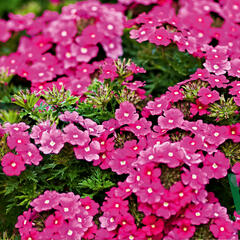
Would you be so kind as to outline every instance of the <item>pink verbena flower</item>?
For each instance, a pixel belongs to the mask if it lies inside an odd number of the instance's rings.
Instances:
[[[227,175],[227,171],[230,166],[230,162],[229,161],[222,152],[218,151],[214,155],[207,155],[203,164],[204,164],[203,171],[205,171],[207,174],[208,178],[214,178],[219,179],[224,177]]]
[[[14,154],[10,152],[6,154],[5,154],[2,159],[1,162],[2,168],[3,166],[3,172],[7,175],[9,176],[18,175],[16,176],[20,175],[21,172],[25,170],[25,168],[23,160],[21,156],[19,155],[14,155]]]
[[[213,233],[214,237],[221,239],[230,239],[233,235],[235,231],[234,227],[232,223],[232,222],[226,220],[222,218],[219,218],[213,221],[215,222],[211,224],[210,227],[210,231]]]
[[[42,134],[40,141],[41,147],[38,149],[41,151],[45,154],[53,153],[58,154],[63,147],[64,145],[64,140],[62,132],[60,130],[53,128],[49,131],[44,131]]]
[[[64,128],[63,129],[64,133],[65,133],[64,137],[64,141],[69,143],[73,145],[76,145],[83,146],[90,141],[90,139],[87,131],[84,132],[80,130],[72,123],[71,123]]]
[[[133,104],[127,101],[126,102],[122,102],[120,105],[120,108],[116,110],[115,115],[116,120],[118,121],[120,125],[128,124],[132,124],[136,122],[137,121],[139,116],[136,112],[136,110]]]
[[[208,88],[203,87],[199,90],[198,95],[200,98],[199,97],[199,102],[203,104],[204,105],[208,105],[210,103],[214,103],[214,102],[219,100],[220,99],[219,94],[218,92],[214,90],[214,91],[209,90]]]
[[[30,138],[27,132],[20,132],[18,133],[13,135],[9,135],[7,138],[7,143],[10,149],[15,149],[13,148],[19,149],[17,148],[23,145],[26,145],[30,143]]]
[[[190,167],[190,171],[184,169],[184,173],[181,175],[182,181],[185,185],[188,185],[194,189],[198,190],[202,188],[204,185],[208,183],[208,178],[206,173],[204,172],[199,168],[195,166],[191,166],[193,167]]]
[[[39,165],[40,161],[43,159],[38,149],[34,144],[30,143],[26,145],[22,145],[18,147],[17,151],[22,157],[23,158],[25,163],[30,165],[32,165],[30,164]]]
[[[164,111],[164,113],[165,117],[161,116],[158,119],[158,124],[161,128],[170,130],[171,129],[176,128],[181,126],[184,120],[183,118],[184,116],[182,112],[178,109],[172,109]]]
[[[39,212],[49,210],[56,207],[59,203],[59,194],[55,191],[48,191],[48,190],[44,192],[45,193],[41,195],[37,198],[33,200],[30,204],[35,210]]]
[[[98,141],[92,141],[89,145],[88,143],[83,146],[79,146],[74,148],[74,152],[77,159],[84,159],[88,161],[98,160],[99,158],[100,148],[101,150],[100,145]]]

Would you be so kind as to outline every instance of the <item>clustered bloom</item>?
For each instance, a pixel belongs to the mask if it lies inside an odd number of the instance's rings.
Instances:
[[[7,124],[1,129],[1,134],[7,134],[7,144],[12,152],[6,153],[2,160],[3,171],[8,175],[19,175],[25,168],[25,164],[38,164],[42,158],[38,150],[45,154],[59,154],[65,143],[72,144],[77,160],[86,160],[103,169],[110,169],[125,179],[107,192],[101,206],[89,197],[83,198],[72,193],[59,193],[52,191],[46,191],[31,203],[32,208],[19,217],[16,225],[23,239],[152,239],[183,239],[198,238],[197,234],[202,229],[210,236],[206,238],[234,239],[239,228],[239,216],[235,212],[236,222],[232,221],[213,193],[208,191],[207,186],[210,180],[225,178],[234,160],[234,154],[229,154],[228,144],[240,144],[240,123],[229,125],[224,121],[232,117],[237,119],[240,103],[240,80],[230,81],[223,73],[238,78],[240,52],[238,46],[240,6],[237,0],[203,1],[179,0],[180,8],[177,16],[170,0],[155,7],[147,14],[142,14],[127,24],[140,26],[131,31],[131,37],[139,42],[148,41],[157,45],[166,46],[173,42],[177,45],[180,51],[185,51],[199,58],[205,57],[204,69],[199,69],[186,80],[169,89],[165,94],[148,102],[141,111],[133,102],[121,100],[115,112],[115,118],[105,121],[100,125],[89,119],[85,119],[76,112],[66,112],[58,116],[64,126],[61,130],[47,121],[34,125],[29,135],[29,126],[22,124]],[[31,14],[23,17],[11,15],[9,26],[3,21],[3,41],[8,38],[8,31],[20,31],[25,29],[32,38],[22,37],[18,51],[0,62],[13,73],[32,81],[32,88],[40,90],[50,85],[49,81],[60,75],[67,75],[57,80],[58,86],[64,85],[76,95],[83,95],[91,81],[90,76],[97,67],[87,63],[97,55],[98,43],[102,45],[108,56],[114,58],[121,54],[120,41],[119,37],[122,33],[122,13],[93,1],[77,3],[63,8],[62,14],[48,13],[36,19]],[[101,66],[99,80],[109,79],[113,81],[119,75],[113,60],[107,60]],[[138,93],[139,98],[144,99],[143,92],[138,88],[144,85],[137,82],[122,82],[129,89]],[[224,21],[221,27],[215,28],[211,12],[217,13]],[[238,183],[240,178],[240,165],[238,161],[231,170],[237,175]],[[133,73],[145,71],[132,63],[127,69]],[[151,4],[157,1],[120,1],[124,4],[136,3]],[[44,231],[38,231],[35,226],[35,221],[43,221]],[[51,49],[53,44],[57,45],[55,55],[46,51]],[[49,215],[43,220],[38,216],[47,211]],[[215,39],[217,43],[215,47],[209,45]],[[97,219],[98,227],[92,220]],[[224,33],[231,29],[231,34]],[[16,26],[18,22],[24,23]],[[133,80],[131,75],[128,80]]]
[[[19,15],[9,14],[9,21],[0,20],[0,41],[5,42],[9,39],[12,33],[16,34],[22,31],[26,31],[27,36],[23,35],[20,39],[17,51],[7,56],[0,57],[0,72],[3,70],[9,73],[31,81],[31,91],[35,90],[40,91],[52,86],[53,82],[57,78],[56,84],[62,85],[64,81],[64,87],[69,90],[75,95],[82,95],[90,84],[90,75],[96,68],[97,64],[88,63],[98,55],[99,47],[101,45],[105,52],[107,57],[114,59],[122,55],[121,37],[123,33],[124,23],[125,18],[121,8],[115,8],[97,1],[83,1],[63,7],[61,13],[45,11],[42,16],[36,17],[31,13],[23,16]]]
[[[81,239],[84,235],[90,228],[94,226],[93,218],[93,214],[85,209],[82,205],[82,200],[79,195],[75,195],[71,192],[61,194],[54,191],[46,191],[41,195],[32,201],[31,205],[33,209],[23,213],[23,215],[19,216],[16,226],[19,230],[22,239],[61,239],[65,240],[76,239]],[[43,223],[45,227],[43,231],[40,232],[36,230],[35,225],[36,221],[44,221]],[[42,220],[40,217],[42,212],[51,210],[45,220]]]

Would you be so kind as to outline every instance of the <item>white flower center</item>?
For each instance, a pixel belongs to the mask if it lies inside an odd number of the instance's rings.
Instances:
[[[113,28],[113,25],[109,24],[108,26],[107,24],[107,29],[109,30],[113,30],[114,26]]]
[[[54,141],[51,141],[50,144],[52,147],[56,144]]]
[[[70,52],[68,52],[65,54],[66,58],[71,58],[71,56],[72,56]]]
[[[164,207],[168,207],[169,203],[168,202],[164,202],[163,205]]]
[[[173,157],[173,153],[171,152],[169,152],[168,155],[169,157]]]
[[[49,200],[45,200],[44,203],[47,204],[50,202]]]
[[[225,230],[224,227],[220,227],[220,231],[224,231]]]
[[[88,148],[87,146],[85,149],[86,152],[89,152],[90,150],[89,146]]]
[[[215,162],[212,166],[215,170],[218,166]]]
[[[170,123],[173,123],[173,120],[171,119],[167,121]]]
[[[218,131],[217,133],[216,131],[214,134],[215,137],[218,137],[219,135]]]
[[[62,31],[61,34],[62,37],[66,37],[67,35],[67,31]]]
[[[147,158],[150,160],[151,160],[155,157],[152,155],[151,155]]]
[[[152,188],[149,188],[147,189],[148,193],[152,193],[153,192]]]
[[[33,153],[29,152],[26,154],[30,157],[33,155],[31,154]]]
[[[110,218],[110,222],[113,223],[114,222],[114,218],[112,218],[114,217]]]
[[[86,54],[88,52],[87,48],[83,48],[82,46],[81,50],[81,53]]]
[[[197,175],[196,174],[192,174],[192,179],[197,179]]]
[[[213,67],[215,70],[219,69],[219,66],[215,64]]]
[[[73,231],[72,230],[68,230],[67,235],[71,236],[73,233]]]
[[[69,208],[64,208],[64,212],[68,212],[69,210]]]
[[[200,216],[201,215],[200,212],[196,212],[195,214],[196,216]]]
[[[129,113],[124,113],[124,116],[127,117],[129,116]]]
[[[121,160],[120,165],[122,165],[122,166],[126,164],[126,161],[122,161]]]
[[[16,163],[14,162],[12,162],[11,165],[12,167],[16,167]]]
[[[78,138],[78,135],[73,135],[73,138],[76,138],[74,139]]]

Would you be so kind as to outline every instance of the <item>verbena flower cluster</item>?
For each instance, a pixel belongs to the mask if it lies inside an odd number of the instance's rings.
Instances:
[[[0,137],[6,137],[6,144],[9,149],[4,155],[1,161],[3,172],[9,176],[18,176],[26,169],[26,165],[35,165],[38,169],[47,156],[59,155],[66,145],[72,147],[76,160],[89,162],[103,170],[109,169],[123,179],[108,190],[103,200],[93,199],[76,195],[72,192],[62,193],[47,190],[30,203],[32,208],[20,215],[16,224],[22,239],[100,239],[162,239],[167,240],[190,239],[238,239],[237,233],[240,228],[240,215],[234,212],[235,220],[229,217],[227,210],[209,188],[210,182],[223,179],[231,172],[235,173],[239,184],[240,180],[239,147],[240,139],[239,109],[240,105],[240,74],[238,36],[239,31],[240,5],[236,0],[202,1],[180,0],[177,15],[172,1],[121,1],[124,4],[139,3],[146,5],[159,2],[148,14],[144,13],[124,25],[135,28],[130,32],[132,38],[140,42],[148,41],[158,46],[167,46],[175,43],[179,50],[203,59],[203,68],[200,68],[186,80],[168,88],[165,94],[157,97],[145,96],[144,83],[135,80],[133,74],[146,72],[132,62],[112,60],[122,54],[120,37],[123,30],[124,18],[121,8],[104,5],[94,1],[82,2],[64,7],[61,14],[46,12],[36,20],[32,14],[24,16],[11,15],[8,22],[0,22],[2,34],[0,40],[5,42],[10,36],[10,31],[18,31],[27,30],[28,37],[22,37],[17,52],[1,59],[1,66],[11,74],[16,74],[31,81],[32,85],[32,94],[36,97],[51,94],[50,88],[55,84],[59,92],[63,85],[73,96],[79,96],[77,104],[65,109],[65,98],[61,103],[61,111],[56,107],[53,112],[56,116],[39,120],[35,118],[34,124],[18,123],[6,123],[0,126]],[[90,106],[92,113],[102,108],[111,114],[103,121],[79,114],[85,106]],[[50,105],[47,98],[37,100],[33,107],[40,112],[44,103],[49,112],[60,103],[54,102]],[[103,46],[108,58],[100,63],[90,63],[97,55],[99,44]]]
[[[89,64],[90,61],[97,57],[100,48],[104,49],[106,56],[114,59],[122,55],[121,36],[123,33],[123,24],[125,18],[121,10],[116,7],[102,4],[97,1],[85,1],[63,7],[61,14],[55,12],[47,11],[41,16],[36,18],[34,14],[28,14],[23,16],[19,15],[10,14],[8,22],[1,20],[0,24],[2,33],[0,39],[4,42],[13,34],[19,32],[26,31],[26,37],[24,34],[20,39],[17,51],[7,56],[0,57],[0,68],[9,73],[31,81],[32,90],[43,90],[52,85],[52,80],[60,86],[64,84],[66,88],[80,95],[84,92],[84,88],[90,84],[90,76],[96,68],[94,64]]]
[[[151,237],[158,239],[186,239],[199,236],[205,232],[206,236],[222,239],[234,239],[239,225],[228,218],[227,209],[222,206],[212,192],[207,192],[206,187],[211,179],[219,179],[226,176],[230,166],[234,164],[234,159],[226,157],[225,145],[238,143],[240,135],[238,124],[228,125],[216,125],[202,121],[200,116],[206,115],[216,121],[214,109],[221,103],[220,95],[224,89],[232,90],[232,85],[225,83],[218,83],[219,87],[213,86],[211,75],[205,70],[199,69],[190,79],[173,87],[160,97],[148,102],[146,107],[140,112],[130,101],[123,101],[115,112],[115,118],[104,122],[100,125],[89,119],[84,119],[75,112],[66,112],[59,116],[60,120],[68,124],[61,130],[47,122],[41,123],[33,127],[30,136],[39,147],[36,153],[35,145],[29,143],[29,136],[24,132],[28,127],[23,123],[4,126],[9,135],[7,141],[10,149],[16,148],[17,153],[21,154],[21,144],[28,144],[31,149],[24,152],[28,157],[28,162],[38,164],[39,150],[45,154],[58,154],[66,142],[73,145],[76,158],[81,161],[85,160],[99,166],[103,169],[110,168],[119,175],[127,174],[126,180],[118,183],[118,187],[113,187],[108,193],[100,209],[89,215],[86,228],[77,222],[75,214],[81,213],[83,199],[79,199],[79,205],[73,203],[77,197],[69,194],[70,199],[65,201],[65,194],[50,193],[55,197],[46,192],[31,203],[37,213],[52,209],[56,209],[54,213],[48,213],[41,231],[37,231],[34,222],[36,213],[21,216],[19,221],[27,224],[17,223],[16,227],[20,228],[20,232],[23,238],[40,236],[36,239],[53,239],[58,232],[57,239],[71,239],[74,233],[74,239],[139,239],[144,239]],[[12,174],[15,170],[18,175],[23,168],[23,163],[20,156],[7,153],[2,160],[3,170],[8,174]],[[134,211],[143,213],[142,217],[138,220],[131,207],[134,198],[137,204]],[[92,217],[100,212],[99,223],[99,229],[92,221]],[[71,205],[71,214],[63,209]],[[150,122],[150,118],[156,118],[157,125]],[[237,109],[237,105],[231,100],[231,106]],[[130,136],[127,140],[122,139],[123,136]],[[231,113],[236,116],[236,110]],[[56,220],[57,218],[71,220]]]

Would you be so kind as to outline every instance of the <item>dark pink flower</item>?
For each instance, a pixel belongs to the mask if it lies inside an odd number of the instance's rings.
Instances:
[[[17,133],[13,135],[9,135],[7,139],[7,143],[10,149],[12,149],[17,148],[17,150],[19,146],[26,145],[30,143],[30,138],[27,132],[20,132],[18,133]]]
[[[98,160],[99,159],[99,155],[100,151],[101,150],[100,145],[98,141],[92,141],[89,145],[88,143],[83,146],[79,146],[74,148],[74,152],[77,159],[84,159],[88,161]]]
[[[215,222],[210,225],[210,230],[216,238],[221,239],[230,239],[233,235],[235,231],[234,227],[232,223],[232,222],[226,220],[222,218],[219,218],[213,221]]]
[[[195,227],[191,225],[190,220],[186,219],[183,219],[178,222],[178,224],[179,228],[177,229],[176,230],[176,235],[177,233],[176,237],[182,239],[187,239],[191,238],[194,234],[195,230]]]
[[[116,110],[115,115],[116,120],[118,121],[120,125],[128,124],[132,124],[136,122],[137,121],[139,116],[136,112],[136,110],[133,104],[127,101],[126,102],[122,102],[120,105],[120,108]]]
[[[34,209],[38,212],[49,210],[56,207],[59,203],[59,194],[55,191],[48,191],[48,190],[44,192],[45,193],[41,195],[37,198],[33,200],[30,204]]]
[[[216,90],[212,91],[207,88],[203,87],[199,90],[198,95],[200,98],[199,97],[199,102],[203,104],[204,105],[208,105],[210,103],[214,103],[214,102],[219,100],[220,98],[219,94]]]
[[[188,185],[194,189],[198,190],[202,188],[204,185],[208,183],[208,178],[206,173],[204,172],[199,168],[195,166],[191,166],[193,167],[190,167],[190,171],[184,169],[184,173],[181,175],[182,181],[185,185]]]
[[[165,117],[161,116],[158,119],[158,124],[161,128],[170,130],[181,126],[184,120],[183,118],[184,116],[182,112],[178,109],[172,109],[164,111],[164,113]]]
[[[73,145],[76,145],[83,146],[90,141],[89,135],[87,131],[84,132],[80,130],[72,123],[68,124],[63,130],[65,134],[64,137],[64,141],[69,143]]]
[[[163,28],[158,28],[160,29],[156,29],[149,37],[149,42],[153,43],[157,45],[161,45],[166,46],[170,44],[171,42],[168,35],[168,31]]]
[[[23,158],[25,163],[30,165],[32,165],[30,164],[39,165],[40,161],[43,159],[38,149],[34,144],[30,143],[26,145],[22,145],[18,147],[17,151],[22,157]]]
[[[55,213],[49,216],[48,217],[45,221],[45,227],[51,229],[51,231],[58,231],[61,227],[63,223],[64,219],[61,213],[57,211]]]
[[[21,172],[25,170],[24,162],[23,161],[22,157],[18,155],[14,155],[14,154],[10,152],[6,154],[5,154],[2,159],[1,162],[2,168],[3,166],[3,172],[7,175],[9,176],[18,175],[16,176],[20,175]]]
[[[144,232],[145,232],[147,236],[157,235],[162,232],[164,227],[164,223],[162,219],[158,219],[153,215],[149,216],[145,216],[142,221],[142,223],[147,226],[145,226],[142,228]]]
[[[230,165],[229,159],[227,159],[223,153],[219,151],[212,155],[207,155],[203,164],[204,164],[203,171],[205,171],[207,174],[208,178],[214,178],[219,179],[225,177],[227,174],[227,170],[229,169]]]

